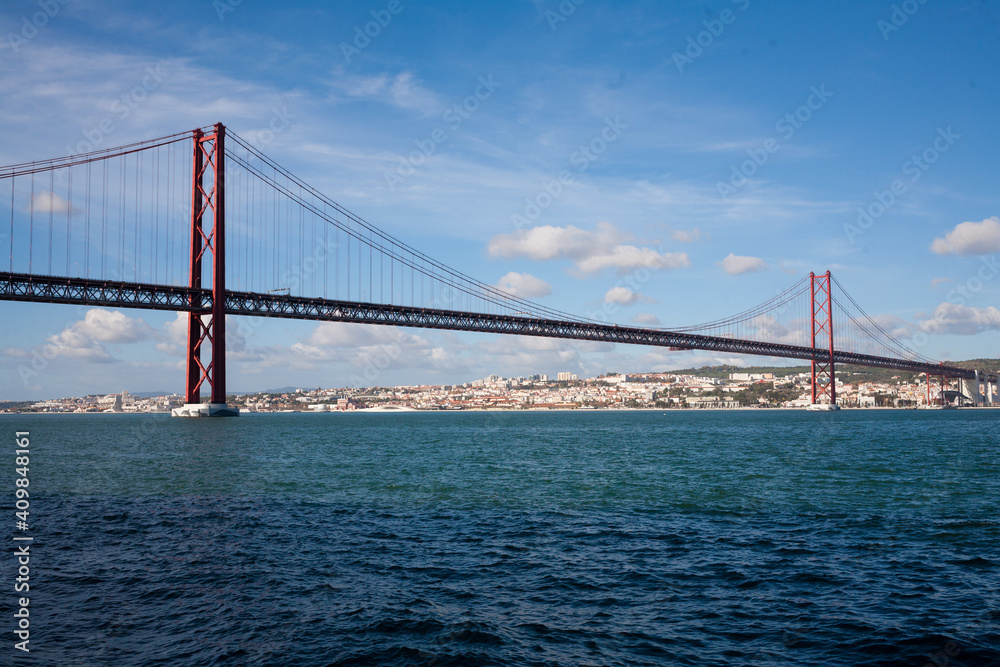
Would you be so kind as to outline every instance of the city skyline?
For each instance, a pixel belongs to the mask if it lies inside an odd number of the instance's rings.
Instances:
[[[1000,219],[989,149],[998,137],[989,113],[997,101],[996,11],[979,2],[766,8],[743,0],[730,3],[690,3],[664,10],[653,3],[525,3],[469,10],[461,3],[376,2],[333,10],[315,4],[283,9],[227,2],[181,4],[175,14],[108,3],[20,3],[2,16],[3,88],[21,92],[6,96],[0,163],[8,164],[116,145],[221,121],[348,209],[452,267],[546,306],[622,324],[683,325],[730,315],[763,301],[810,272],[831,269],[879,322],[933,358],[993,357],[1000,312],[996,308]],[[567,371],[585,376],[620,370],[666,370],[716,363],[760,365],[769,359],[554,340],[303,322],[233,320],[229,362],[233,387],[318,386],[317,377],[352,377],[374,366],[387,384],[459,382],[500,368],[506,375]],[[183,378],[183,315],[5,303],[10,326],[0,336],[4,399],[88,393],[114,382],[181,389]],[[201,39],[177,48],[181,30],[197,30]],[[468,35],[438,50],[436,35]]]

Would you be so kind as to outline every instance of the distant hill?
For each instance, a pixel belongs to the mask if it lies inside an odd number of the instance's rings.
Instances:
[[[810,365],[783,367],[762,366],[758,367],[742,367],[727,365],[709,366],[668,371],[674,374],[692,375],[720,379],[727,379],[731,373],[772,373],[777,377],[810,372]],[[898,378],[905,381],[923,378],[922,374],[893,369],[843,364],[837,366],[835,370],[840,377],[860,381],[880,382]],[[958,367],[993,372],[1000,370],[1000,359],[974,359],[963,361],[947,361],[946,364]]]
[[[306,387],[286,386],[287,387],[272,389],[268,389],[261,391],[239,391],[241,392],[230,391],[226,392],[230,395],[265,394],[281,394],[294,393],[301,390],[302,392],[312,391],[319,388]]]

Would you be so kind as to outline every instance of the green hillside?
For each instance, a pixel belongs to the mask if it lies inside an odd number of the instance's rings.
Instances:
[[[784,367],[762,366],[743,367],[722,365],[720,366],[705,366],[698,368],[689,368],[670,371],[672,373],[722,379],[728,379],[730,373],[772,373],[779,378],[785,376],[810,372],[810,365]],[[878,382],[888,382],[895,378],[902,382],[913,381],[924,378],[922,374],[893,369],[850,365],[840,365],[836,367],[837,376],[843,381]],[[993,372],[1000,370],[1000,359],[974,359],[963,361],[948,361],[948,365],[964,368]]]

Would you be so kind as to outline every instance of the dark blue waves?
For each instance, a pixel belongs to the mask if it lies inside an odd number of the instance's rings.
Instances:
[[[992,421],[972,412],[938,417],[945,423],[907,422],[903,413],[839,414],[818,437],[799,413],[687,415],[679,422],[658,414],[584,415],[386,415],[353,422],[311,416],[240,418],[223,426],[131,416],[114,424],[128,434],[109,444],[107,418],[35,418],[31,424],[38,460],[32,599],[34,665],[924,665],[1000,665],[1000,524]],[[0,600],[7,617],[12,595]]]

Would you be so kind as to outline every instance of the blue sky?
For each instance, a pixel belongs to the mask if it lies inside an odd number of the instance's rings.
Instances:
[[[981,0],[834,3],[525,1],[521,2],[376,2],[274,4],[229,0],[161,4],[46,0],[6,3],[0,17],[1,165],[65,155],[109,118],[115,130],[100,136],[101,148],[222,122],[318,189],[398,238],[487,283],[504,285],[551,307],[586,316],[604,310],[614,322],[682,325],[720,318],[759,303],[811,272],[831,269],[864,309],[908,338],[920,332],[920,353],[945,360],[997,356],[1000,285],[1000,181],[995,149],[1000,143],[1000,8]],[[663,370],[712,363],[767,363],[766,359],[558,341],[282,321],[246,323],[230,348],[229,388],[238,391],[283,386],[464,382],[488,374]],[[110,391],[182,390],[181,323],[174,314],[5,303],[6,323],[0,332],[0,398],[37,398]],[[399,166],[438,130],[445,136],[417,167]],[[640,284],[634,280],[638,266],[655,267]]]

